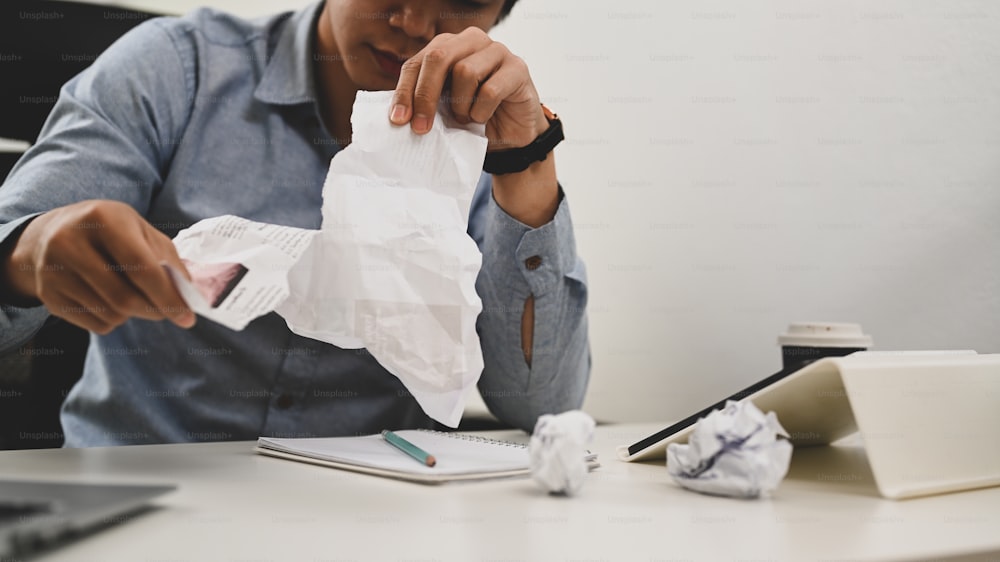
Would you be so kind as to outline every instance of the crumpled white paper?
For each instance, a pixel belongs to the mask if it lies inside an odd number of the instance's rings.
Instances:
[[[271,311],[289,296],[288,272],[296,265],[319,231],[259,223],[231,215],[226,215],[203,220],[180,232],[173,242],[193,279],[189,284],[180,273],[167,266],[167,270],[185,301],[193,311],[235,330],[241,330],[253,319]]]
[[[533,478],[538,484],[551,493],[575,494],[580,490],[589,470],[585,448],[593,439],[596,424],[592,417],[578,409],[555,415],[543,415],[538,418],[529,443],[531,473]]]
[[[777,439],[777,435],[789,437],[774,413],[763,414],[751,401],[729,401],[723,409],[715,411],[697,422],[686,444],[671,443],[667,449],[667,466],[669,473],[680,486],[702,493],[745,498],[754,498],[775,490],[786,474],[790,463],[792,448],[790,441]]]
[[[255,318],[273,310],[284,318],[292,332],[349,349],[367,348],[378,362],[402,382],[430,417],[453,428],[459,424],[467,395],[474,390],[484,365],[475,323],[483,305],[474,288],[483,257],[467,232],[469,208],[481,171],[487,143],[483,124],[460,125],[442,108],[429,133],[416,136],[408,126],[394,127],[387,118],[391,92],[358,92],[352,116],[353,142],[333,158],[323,189],[323,222],[319,231],[264,224],[230,216],[204,220],[179,233],[173,242],[194,277],[192,285],[176,272],[170,273],[189,306],[197,313],[238,331]]]

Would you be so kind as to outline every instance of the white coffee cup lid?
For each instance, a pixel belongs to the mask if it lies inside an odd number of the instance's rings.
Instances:
[[[786,331],[777,338],[780,346],[820,347],[860,348],[871,349],[873,342],[871,336],[864,334],[860,325],[851,323],[815,322],[797,322],[789,325]]]

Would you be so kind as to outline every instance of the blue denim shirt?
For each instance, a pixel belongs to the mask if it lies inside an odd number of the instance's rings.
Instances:
[[[311,48],[321,2],[298,12],[250,21],[205,9],[181,18],[162,18],[145,22],[119,40],[86,70],[66,84],[36,144],[27,151],[0,189],[0,244],[38,213],[86,199],[114,199],[128,203],[168,236],[202,219],[229,213],[257,221],[315,229],[321,225],[321,188],[331,159],[340,148],[319,120]],[[67,397],[61,416],[67,446],[252,439],[258,436],[328,436],[370,433],[386,428],[434,426],[402,384],[363,350],[346,350],[290,333],[281,317],[271,313],[237,333],[203,318],[188,332],[169,323],[132,319],[105,336],[91,334],[83,377]],[[476,285],[484,305],[478,323],[486,366],[479,387],[487,406],[502,420],[530,431],[538,415],[580,407],[590,372],[585,307],[587,292],[583,263],[577,258],[570,215],[564,198],[552,222],[534,230],[509,217],[493,200],[489,175],[483,175],[472,206],[469,231],[483,252],[483,266]],[[0,314],[0,349],[12,349],[27,342],[48,316],[44,307],[22,308],[4,305]],[[525,362],[520,342],[522,306],[529,294],[535,297],[534,349],[531,368]],[[529,270],[524,261],[539,256],[542,265]]]

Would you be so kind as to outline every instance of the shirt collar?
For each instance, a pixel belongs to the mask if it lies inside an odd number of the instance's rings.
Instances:
[[[316,101],[315,80],[312,62],[312,45],[316,22],[324,3],[320,1],[292,14],[281,30],[276,44],[263,72],[262,78],[254,92],[255,98],[266,103],[285,105],[291,105]]]

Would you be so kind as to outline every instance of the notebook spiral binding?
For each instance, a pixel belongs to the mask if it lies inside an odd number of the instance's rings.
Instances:
[[[451,438],[480,443],[524,449],[528,448],[528,444],[513,443],[513,442],[490,438],[459,433],[446,432],[428,429],[418,429],[417,431],[435,434]]]

